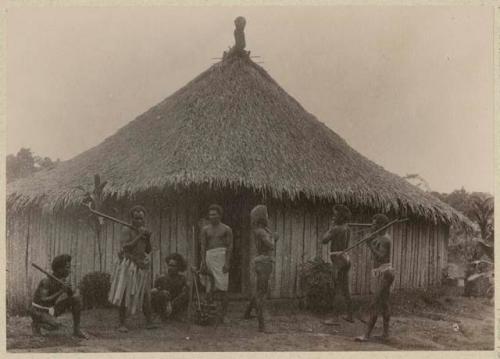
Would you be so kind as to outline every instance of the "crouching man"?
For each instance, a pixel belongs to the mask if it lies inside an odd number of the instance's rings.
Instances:
[[[35,292],[32,303],[29,309],[29,313],[32,319],[32,326],[33,334],[37,336],[42,334],[41,329],[54,330],[58,329],[63,325],[56,318],[70,309],[73,319],[73,335],[80,338],[88,339],[88,335],[80,329],[80,319],[82,307],[80,296],[74,293],[69,282],[66,282],[71,272],[71,255],[63,254],[54,258],[51,264],[53,275],[68,285],[64,286],[59,282],[49,277],[41,280]]]
[[[168,268],[167,274],[156,279],[151,294],[153,311],[161,317],[162,321],[166,321],[170,318],[178,318],[187,309],[188,303],[188,289],[186,277],[181,273],[185,271],[187,267],[186,261],[181,254],[173,253],[165,258]]]

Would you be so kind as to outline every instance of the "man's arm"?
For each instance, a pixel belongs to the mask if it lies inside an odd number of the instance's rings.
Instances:
[[[189,294],[187,283],[185,279],[184,280],[184,281],[182,289],[179,295],[172,300],[173,303],[180,302],[181,302],[188,299],[188,292]]]
[[[324,233],[321,239],[322,243],[323,244],[327,244],[331,241],[332,237],[332,229],[330,228]]]
[[[334,231],[336,227],[336,225],[333,220],[330,223],[329,228],[323,235],[321,239],[322,243],[323,244],[327,244],[332,240],[334,235]]]
[[[228,272],[230,267],[231,263],[233,248],[233,235],[231,227],[227,227],[226,234],[226,242],[227,248],[226,253],[225,264],[223,268],[223,272],[226,273]]]
[[[269,231],[269,232],[263,229],[257,229],[257,231],[255,232],[257,240],[263,242],[267,248],[275,249],[274,248],[274,244],[272,236],[272,232]]]
[[[203,272],[203,270],[206,270],[206,261],[205,263],[206,257],[207,237],[206,231],[206,227],[203,227],[200,234],[200,239],[201,259],[200,268]]]
[[[157,278],[154,283],[153,288],[155,289],[160,290],[162,286],[161,284],[163,276],[161,276]]]
[[[40,284],[40,300],[45,302],[49,302],[57,299],[59,296],[68,291],[68,290],[63,287],[58,291],[51,295],[49,295],[49,281],[48,279],[44,279]]]
[[[383,258],[386,254],[390,254],[391,245],[390,241],[386,239],[381,239],[383,240],[376,241],[372,240],[368,241],[368,244],[369,248],[373,254],[376,258]]]
[[[142,228],[137,230],[132,230],[128,228],[124,228],[122,231],[121,238],[121,243],[122,247],[125,247],[134,246],[141,237],[146,234],[146,230]]]

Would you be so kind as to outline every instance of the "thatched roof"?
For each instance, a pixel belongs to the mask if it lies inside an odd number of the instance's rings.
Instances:
[[[8,206],[16,210],[35,203],[46,208],[64,207],[82,200],[81,193],[75,187],[91,183],[92,176],[97,173],[108,182],[103,194],[121,197],[154,188],[160,191],[180,185],[203,184],[218,187],[244,187],[265,192],[274,197],[322,199],[421,216],[439,222],[461,222],[465,218],[434,197],[423,192],[400,177],[385,170],[354,150],[338,135],[320,122],[275,82],[265,70],[247,57],[234,56],[214,65],[172,95],[137,118],[98,145],[48,171],[40,172],[31,177],[8,184]]]

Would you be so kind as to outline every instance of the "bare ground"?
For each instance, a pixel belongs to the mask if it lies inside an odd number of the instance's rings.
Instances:
[[[482,298],[468,298],[457,296],[439,296],[422,292],[398,294],[394,299],[394,314],[391,326],[392,338],[385,342],[375,340],[368,343],[357,343],[352,339],[364,332],[364,323],[359,319],[365,317],[366,300],[357,299],[358,319],[352,324],[339,319],[332,327],[322,323],[325,319],[334,318],[332,314],[316,314],[298,310],[293,303],[271,302],[268,311],[270,335],[258,333],[256,320],[240,320],[246,302],[232,302],[229,311],[229,323],[213,327],[203,327],[179,321],[162,324],[156,330],[145,330],[141,314],[129,319],[130,333],[124,334],[116,332],[117,314],[114,309],[103,309],[84,311],[82,319],[83,327],[92,337],[88,340],[79,340],[71,337],[71,317],[66,313],[61,319],[66,325],[61,331],[49,333],[44,338],[32,338],[30,327],[30,319],[26,317],[7,317],[7,349],[11,352],[114,352],[213,351],[314,351],[409,350],[494,350],[494,308],[490,300]],[[376,323],[375,336],[381,332],[381,323]]]

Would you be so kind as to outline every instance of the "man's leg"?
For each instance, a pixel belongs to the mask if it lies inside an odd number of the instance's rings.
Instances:
[[[80,295],[76,294],[66,297],[60,297],[60,300],[57,301],[55,305],[55,311],[54,315],[57,317],[67,311],[70,310],[72,314],[73,324],[73,335],[80,338],[88,339],[88,335],[80,329],[80,323],[82,307],[82,301]]]
[[[390,310],[389,303],[386,303],[383,314],[383,338],[387,339],[388,337],[389,339],[390,317]]]
[[[338,269],[335,264],[333,264],[332,265],[332,276],[333,290],[331,291],[332,305],[332,309],[335,310],[334,305],[335,298],[337,294],[339,287],[339,273]],[[333,259],[332,262],[333,263]]]
[[[228,292],[226,291],[220,291],[221,303],[222,307],[221,314],[221,318],[224,322],[226,317],[229,303],[229,299]]]
[[[342,270],[339,274],[339,279],[340,289],[343,294],[347,308],[346,309],[347,314],[344,318],[346,321],[350,322],[354,322],[353,317],[352,299],[351,298],[349,284],[349,268],[347,268]]]
[[[123,332],[128,332],[128,328],[126,326],[127,309],[125,304],[126,302],[125,295],[124,293],[119,309],[119,326],[118,331]]]
[[[78,295],[74,295],[74,296],[70,298],[71,302],[71,309],[73,320],[73,335],[80,338],[88,339],[88,335],[81,330],[80,325],[82,306],[82,301],[80,296]]]
[[[32,319],[32,331],[33,335],[38,336],[42,335],[42,328],[49,330],[55,330],[59,329],[62,325],[55,317],[43,311],[39,310],[35,308],[30,308],[29,312]]]
[[[259,332],[266,332],[266,329],[264,317],[264,307],[267,293],[268,293],[270,275],[272,271],[272,263],[256,263],[257,288],[255,305],[256,304],[257,317],[258,321]]]
[[[374,297],[370,306],[370,316],[367,324],[366,331],[364,335],[356,338],[356,341],[368,341],[375,326],[378,316],[381,311],[382,288],[380,279],[377,277],[372,277],[371,287],[374,293]]]
[[[390,270],[384,274],[383,286],[381,296],[382,305],[383,325],[383,338],[387,339],[389,336],[389,332],[390,314],[391,316],[390,309],[390,295],[391,287],[394,281],[394,273]]]
[[[256,308],[256,298],[253,294],[246,308],[244,316],[244,319],[250,319],[252,318],[251,313],[254,308]]]
[[[156,325],[154,325],[152,319],[151,298],[151,293],[149,287],[145,287],[147,288],[144,288],[143,306],[142,310],[145,317],[146,323],[146,328],[148,329],[152,329],[156,328]]]
[[[379,311],[377,303],[377,297],[374,302],[372,304],[370,310],[370,315],[369,319],[367,323],[366,330],[364,335],[356,338],[356,341],[368,341],[371,336],[373,330],[375,326],[378,316]]]
[[[167,300],[169,299],[168,292],[167,292],[163,290],[161,291],[152,291],[151,294],[151,307],[153,312],[157,314],[158,314],[162,321],[166,321],[167,317]]]
[[[189,300],[187,293],[183,294],[182,294],[175,299],[175,301],[172,301],[172,312],[171,317],[177,320],[181,319],[183,314],[184,315],[188,308]]]

